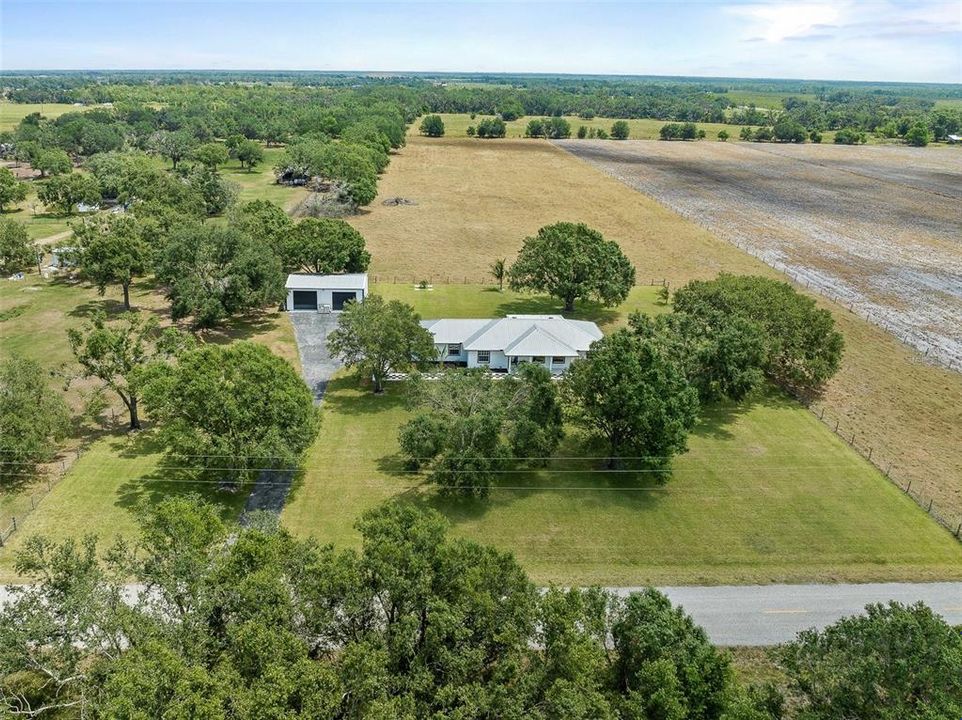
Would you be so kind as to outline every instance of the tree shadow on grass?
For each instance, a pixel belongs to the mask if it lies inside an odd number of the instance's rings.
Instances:
[[[68,316],[77,318],[90,319],[100,313],[104,313],[110,318],[127,312],[122,302],[111,298],[103,298],[96,300],[92,300],[79,304],[67,313]],[[137,312],[137,308],[132,308],[130,312]]]
[[[248,340],[256,336],[265,334],[276,330],[285,317],[280,312],[264,312],[236,319],[229,323],[218,327],[205,329],[198,331],[199,336],[206,342],[213,344],[227,344],[239,340]]]
[[[244,505],[253,482],[242,482],[230,491],[222,490],[221,477],[217,471],[204,472],[193,467],[185,467],[183,462],[174,458],[163,457],[150,470],[124,478],[116,493],[115,505],[133,512],[146,505],[153,505],[167,498],[192,494],[197,494],[218,506],[224,519],[236,519]],[[163,452],[164,448],[155,433],[139,432],[110,443],[116,454],[127,459],[150,456]]]
[[[565,438],[555,457],[543,466],[533,467],[517,464],[497,476],[487,498],[467,498],[441,495],[425,474],[408,476],[412,480],[405,485],[414,485],[416,480],[420,481],[416,487],[410,487],[398,496],[400,500],[438,511],[454,524],[479,520],[490,512],[495,513],[519,501],[538,496],[548,497],[556,493],[563,493],[579,506],[593,509],[602,520],[607,509],[627,506],[640,511],[651,511],[667,499],[669,489],[655,474],[639,468],[607,468],[606,461],[589,442],[577,433]],[[379,470],[390,474],[399,464],[403,472],[403,457],[396,455],[379,459]]]
[[[405,402],[403,383],[389,383],[383,393],[377,395],[368,387],[360,386],[355,374],[337,376],[329,381],[323,401],[323,407],[331,412],[349,416],[374,414],[403,407]]]
[[[732,440],[734,436],[729,427],[757,407],[776,408],[781,409],[804,408],[801,404],[770,384],[765,384],[740,402],[726,401],[703,405],[699,413],[699,419],[691,434],[697,436],[720,440]]]

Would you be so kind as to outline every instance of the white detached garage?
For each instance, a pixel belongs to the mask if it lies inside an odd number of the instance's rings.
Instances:
[[[368,293],[368,277],[366,273],[321,275],[305,274],[289,274],[286,283],[287,295],[286,310],[293,311],[334,312],[343,310],[346,302],[362,302]]]

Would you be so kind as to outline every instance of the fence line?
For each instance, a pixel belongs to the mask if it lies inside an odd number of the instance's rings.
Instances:
[[[937,522],[962,542],[962,516],[956,515],[937,505],[933,498],[920,493],[917,486],[913,491],[912,480],[899,479],[895,464],[882,457],[882,453],[858,436],[858,431],[842,427],[841,420],[828,414],[826,406],[813,405],[806,406],[817,418],[865,459],[878,469],[888,480],[905,493]],[[30,492],[28,509],[24,498],[24,509],[19,515],[14,512],[7,527],[0,526],[0,548],[4,547],[8,538],[18,530],[24,518],[29,515],[64,477],[70,466],[81,457],[86,448],[83,444],[77,449],[67,451],[59,466],[52,475],[49,470],[38,491]],[[373,275],[373,282],[410,282],[416,285],[425,280],[429,284],[466,284],[491,285],[494,281],[489,275],[479,280],[468,276],[428,276],[415,279],[415,275]],[[917,350],[916,346],[892,329],[859,312],[851,301],[847,304],[836,297],[825,296],[842,306],[889,331],[904,343]],[[788,276],[797,284],[810,288],[810,283],[785,267],[779,268],[775,265],[768,263]],[[669,279],[649,278],[647,283],[639,281],[635,284],[655,287],[671,287]],[[921,356],[939,360],[938,356],[926,350]],[[71,452],[75,456],[68,466],[66,458]],[[950,358],[946,367],[953,369],[954,361]],[[748,248],[736,243],[742,249],[753,254]]]
[[[72,464],[78,460],[86,449],[86,446],[82,445],[76,449],[63,451],[59,465],[48,467],[45,476],[41,476],[29,496],[21,496],[23,506],[19,513],[15,510],[10,516],[9,524],[0,527],[0,548],[5,547],[7,540],[21,527],[23,520],[33,512],[44,498],[54,489],[65,476]],[[68,464],[68,460],[70,455],[74,455]]]
[[[898,467],[890,459],[883,457],[883,453],[867,442],[863,436],[859,437],[858,431],[842,426],[842,420],[829,414],[826,406],[809,405],[808,408],[820,421],[860,455],[874,466],[893,484],[910,497],[913,501],[936,521],[945,528],[957,539],[962,541],[962,516],[955,514],[936,504],[934,498],[927,496],[920,492],[918,487],[912,488],[913,481],[898,477]]]
[[[840,295],[828,284],[817,280],[781,262],[767,257],[764,252],[750,245],[730,239],[730,243],[788,277],[797,285],[810,290],[846,309],[870,323],[886,331],[918,354],[918,360],[931,362],[962,373],[962,353],[955,350],[934,344],[923,335],[905,331],[906,327],[895,323],[882,316],[873,305]]]
[[[410,284],[416,287],[423,282],[430,286],[435,285],[481,285],[494,286],[498,284],[489,274],[480,278],[466,275],[420,275],[422,276],[386,273],[370,275],[372,284],[382,283],[387,284]],[[642,279],[636,282],[636,286],[651,286],[655,287],[672,286],[667,278],[649,278]]]

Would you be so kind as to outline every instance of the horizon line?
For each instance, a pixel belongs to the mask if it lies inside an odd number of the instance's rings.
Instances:
[[[512,77],[529,76],[534,77],[641,78],[715,80],[788,81],[795,82],[828,83],[880,84],[912,86],[917,85],[930,85],[962,88],[962,82],[944,82],[924,80],[870,80],[761,76],[707,75],[683,75],[640,73],[617,73],[587,72],[583,73],[532,71],[437,70],[370,70],[348,69],[276,69],[254,68],[141,68],[134,67],[122,68],[91,68],[0,68],[0,77],[11,74],[76,73],[250,73],[320,74],[367,76],[377,76],[390,75],[403,77],[414,76],[469,76],[474,75]]]

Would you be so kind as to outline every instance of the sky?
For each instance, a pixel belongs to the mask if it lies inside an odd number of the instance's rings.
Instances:
[[[849,0],[787,2],[763,0],[732,0],[688,2],[418,2],[278,2],[234,0],[195,2],[0,1],[0,69],[218,69],[514,72],[714,76],[962,83],[962,0],[939,1]]]

